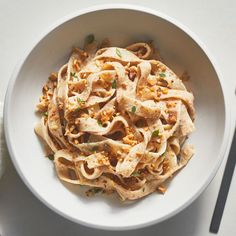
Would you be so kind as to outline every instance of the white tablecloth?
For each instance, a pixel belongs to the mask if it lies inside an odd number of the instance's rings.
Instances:
[[[204,1],[184,0],[180,1],[176,0],[156,0],[138,1],[130,0],[128,1],[117,1],[120,3],[134,3],[159,10],[175,18],[183,23],[196,33],[209,48],[215,57],[221,70],[228,88],[227,96],[231,99],[232,105],[235,103],[234,95],[235,85],[235,79],[233,73],[235,68],[236,42],[236,0],[210,0]],[[17,60],[23,51],[42,30],[57,19],[75,10],[80,8],[102,3],[110,3],[113,1],[97,0],[84,1],[80,0],[46,0],[37,1],[25,0],[18,1],[12,0],[0,0],[0,69],[1,73],[0,84],[0,101],[3,101],[8,81]],[[6,172],[0,180],[0,236],[17,236],[88,235],[110,235],[112,232],[108,232],[86,228],[68,221],[54,213],[35,198],[22,182],[15,170],[10,160],[7,157],[6,164]],[[114,235],[160,235],[171,236],[169,235],[188,236],[204,236],[211,235],[209,232],[209,226],[220,184],[225,163],[225,160],[216,176],[205,192],[189,207],[174,217],[162,223],[148,228],[120,233],[118,232],[112,233]],[[220,230],[218,235],[225,236],[232,236],[236,235],[235,219],[236,219],[236,206],[235,202],[236,190],[236,176],[234,175],[229,194]],[[235,110],[233,106],[232,123],[233,128],[235,121]],[[232,127],[231,138],[233,133]]]

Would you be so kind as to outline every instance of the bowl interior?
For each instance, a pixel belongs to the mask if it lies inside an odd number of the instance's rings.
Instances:
[[[154,15],[132,9],[106,9],[77,16],[60,25],[44,37],[32,50],[24,62],[9,90],[6,112],[6,128],[13,160],[20,174],[33,192],[44,202],[53,209],[72,220],[92,226],[106,228],[126,228],[139,227],[152,222],[160,221],[184,206],[200,191],[209,179],[219,160],[219,153],[224,134],[225,124],[225,109],[223,93],[216,73],[209,59],[197,43],[182,30],[166,20]],[[62,184],[57,177],[52,164],[45,156],[39,140],[34,132],[34,126],[38,118],[34,111],[40,95],[42,87],[47,79],[49,73],[56,70],[67,61],[72,46],[83,46],[84,37],[91,33],[95,34],[97,41],[106,37],[111,40],[112,45],[125,46],[133,42],[144,40],[152,40],[159,49],[167,65],[180,76],[183,71],[187,70],[191,77],[188,86],[193,92],[195,96],[196,116],[196,130],[187,141],[195,145],[196,153],[189,163],[171,182],[165,195],[153,194],[139,201],[131,203],[122,203],[115,197],[96,196],[92,199],[80,194],[84,188]]]

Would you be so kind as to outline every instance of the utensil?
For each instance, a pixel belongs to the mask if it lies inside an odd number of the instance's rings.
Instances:
[[[235,130],[233,140],[231,146],[230,152],[227,160],[223,176],[217,200],[212,218],[210,228],[210,232],[214,233],[218,233],[225,206],[231,182],[235,167],[236,163],[236,132]]]

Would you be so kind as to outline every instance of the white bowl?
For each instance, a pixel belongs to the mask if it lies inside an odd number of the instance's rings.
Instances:
[[[126,5],[105,5],[79,11],[63,19],[50,28],[29,50],[19,64],[10,81],[6,97],[4,116],[6,139],[13,163],[24,182],[37,197],[50,208],[61,215],[75,222],[96,228],[120,230],[139,228],[162,221],[175,214],[191,203],[206,187],[214,176],[220,164],[224,154],[229,135],[229,117],[228,106],[225,101],[223,85],[213,62],[202,43],[188,29],[169,17],[158,12],[141,7]],[[39,140],[34,132],[34,126],[38,118],[34,112],[42,87],[51,71],[58,69],[67,59],[73,45],[82,46],[85,36],[92,32],[98,40],[108,37],[114,45],[124,46],[131,42],[142,40],[152,39],[158,46],[168,66],[180,75],[186,69],[192,77],[189,84],[196,98],[195,103],[197,113],[196,118],[196,130],[190,137],[188,142],[194,144],[197,152],[187,166],[173,179],[165,195],[153,194],[132,204],[124,204],[115,198],[99,196],[88,198],[78,192],[79,187],[74,188],[59,181],[51,162],[44,158],[44,152]]]

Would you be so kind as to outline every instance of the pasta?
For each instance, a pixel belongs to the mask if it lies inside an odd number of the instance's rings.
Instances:
[[[54,163],[57,174],[60,179],[73,184],[90,186],[109,192],[115,191],[124,200],[133,200],[141,198],[155,191],[165,192],[166,188],[164,184],[175,173],[186,165],[194,153],[194,146],[184,143],[189,134],[193,132],[195,111],[193,103],[194,98],[192,93],[188,92],[182,81],[162,62],[151,44],[141,42],[133,44],[125,48],[111,47],[107,45],[99,46],[93,37],[85,44],[84,51],[78,48],[74,49],[68,62],[59,69],[58,73],[52,73],[43,88],[43,93],[37,106],[37,110],[42,114],[41,121],[35,126],[35,131],[44,141],[48,149],[49,157],[54,159]]]

